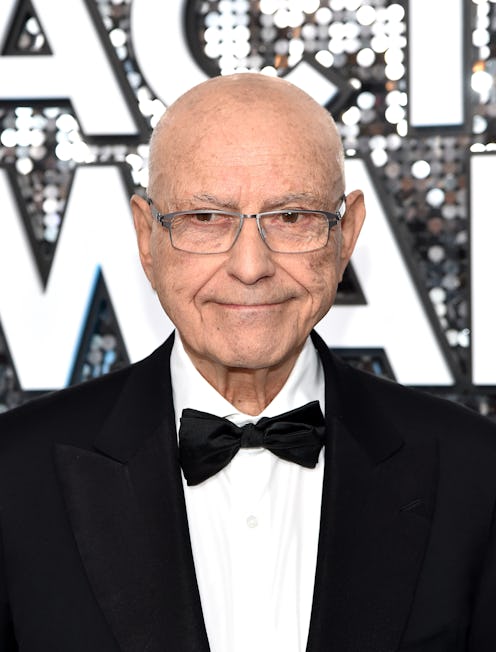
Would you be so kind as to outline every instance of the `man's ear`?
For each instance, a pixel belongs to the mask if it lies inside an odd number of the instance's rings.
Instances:
[[[363,194],[361,190],[355,190],[346,196],[346,209],[343,217],[341,221],[341,241],[340,264],[339,274],[341,281],[343,276],[345,269],[350,259],[365,218],[365,207]]]
[[[153,272],[153,257],[151,251],[151,240],[153,219],[147,201],[141,196],[134,194],[131,198],[131,208],[133,216],[134,225],[137,237],[139,253],[142,266],[147,277],[153,288],[154,287]]]

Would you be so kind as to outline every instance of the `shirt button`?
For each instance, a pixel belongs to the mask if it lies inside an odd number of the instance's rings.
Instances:
[[[248,527],[250,528],[254,528],[258,526],[258,520],[255,515],[251,515],[247,517],[246,522]]]

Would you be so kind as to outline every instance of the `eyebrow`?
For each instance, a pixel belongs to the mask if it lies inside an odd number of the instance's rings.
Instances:
[[[264,202],[261,211],[269,210],[286,206],[290,204],[303,202],[304,205],[306,203],[321,204],[323,199],[310,192],[299,192],[297,193],[290,193],[273,198]],[[233,210],[237,210],[237,202],[232,199],[222,199],[208,193],[202,193],[191,196],[193,200],[210,203],[222,208]]]

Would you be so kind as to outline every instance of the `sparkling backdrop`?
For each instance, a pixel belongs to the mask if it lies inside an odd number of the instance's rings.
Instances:
[[[199,65],[210,75],[252,70],[282,76],[296,67],[303,57],[313,57],[322,66],[338,73],[351,84],[352,94],[335,115],[348,157],[368,156],[384,202],[424,284],[457,369],[466,379],[470,345],[468,302],[468,208],[467,203],[468,153],[496,150],[496,40],[496,0],[471,1],[471,129],[464,133],[408,135],[407,115],[408,103],[406,68],[407,29],[404,3],[385,0],[199,0],[187,3],[188,40]],[[22,205],[27,228],[44,283],[48,278],[75,165],[116,161],[128,166],[135,191],[141,192],[147,183],[147,144],[96,144],[85,140],[70,104],[37,103],[34,107],[0,103],[0,165],[7,167]],[[94,0],[108,36],[108,46],[114,48],[146,123],[152,128],[166,108],[147,86],[134,56],[130,27],[130,0]],[[126,362],[127,358],[112,311],[104,300],[101,318],[95,318],[73,377],[74,382],[96,376]],[[20,388],[0,329],[0,411],[26,399]],[[28,16],[9,48],[33,54],[46,52],[49,45],[36,16]],[[496,413],[495,394],[472,394],[468,380],[449,396],[494,417]],[[380,352],[342,352],[353,364],[377,373],[391,375],[388,363]],[[341,302],[359,294],[352,274],[348,274],[339,294]]]

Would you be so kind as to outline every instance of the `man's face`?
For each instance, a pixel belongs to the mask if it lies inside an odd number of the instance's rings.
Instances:
[[[310,331],[328,310],[334,299],[337,285],[349,257],[356,236],[352,233],[344,238],[339,225],[332,230],[326,248],[309,253],[280,254],[271,252],[261,239],[254,220],[246,220],[234,246],[227,253],[202,255],[183,252],[172,248],[168,232],[155,222],[142,236],[138,225],[142,262],[165,310],[179,331],[186,349],[199,369],[209,365],[253,369],[273,368],[295,359]],[[163,173],[157,174],[151,196],[160,212],[193,209],[221,209],[251,214],[281,208],[310,208],[336,211],[342,190],[339,172],[323,157],[313,131],[305,138],[305,131],[284,120],[278,112],[254,111],[240,119],[239,109],[224,107],[213,124],[206,119],[195,127],[202,136],[183,139],[180,145],[168,148],[175,153],[163,165]],[[141,209],[149,220],[149,208],[142,203]]]

